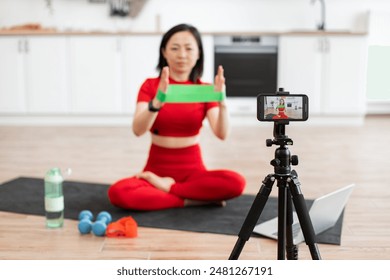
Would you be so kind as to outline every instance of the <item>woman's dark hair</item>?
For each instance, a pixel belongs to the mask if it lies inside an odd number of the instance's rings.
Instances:
[[[165,33],[163,37],[160,45],[159,54],[159,61],[157,66],[157,70],[161,73],[163,67],[168,66],[167,62],[163,55],[163,50],[165,50],[167,43],[172,36],[178,32],[189,31],[195,38],[198,46],[199,52],[199,58],[196,63],[190,74],[189,79],[194,83],[198,81],[203,74],[204,60],[203,47],[201,37],[199,32],[194,26],[187,24],[180,24],[173,27]]]

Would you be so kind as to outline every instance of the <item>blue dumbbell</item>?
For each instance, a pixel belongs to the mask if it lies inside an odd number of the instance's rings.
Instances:
[[[92,228],[92,232],[97,236],[104,236],[106,232],[107,225],[112,221],[112,217],[111,216],[108,212],[104,211],[98,214],[96,222],[93,224]]]
[[[91,232],[93,223],[92,224],[93,216],[93,215],[91,211],[87,210],[82,210],[84,211],[81,211],[78,218],[79,218],[79,222],[78,227],[80,233],[83,234],[87,234]]]

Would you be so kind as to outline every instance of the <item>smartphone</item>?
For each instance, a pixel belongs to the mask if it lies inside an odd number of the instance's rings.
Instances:
[[[273,122],[284,121],[306,121],[308,118],[308,96],[303,94],[289,94],[285,95],[277,94],[261,94],[257,96],[257,119],[260,121],[269,121]]]

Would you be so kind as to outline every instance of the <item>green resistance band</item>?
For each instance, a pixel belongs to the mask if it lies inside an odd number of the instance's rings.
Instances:
[[[161,102],[172,103],[185,103],[208,102],[219,102],[225,99],[225,94],[222,92],[214,92],[214,85],[169,85],[166,95],[162,91],[158,91],[157,95],[157,99]]]

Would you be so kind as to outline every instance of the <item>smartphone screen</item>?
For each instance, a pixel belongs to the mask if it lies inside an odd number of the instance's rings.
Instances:
[[[307,95],[296,94],[298,95],[259,95],[257,99],[258,103],[257,106],[258,110],[257,115],[258,120],[263,121],[306,121],[308,118],[308,99]]]

